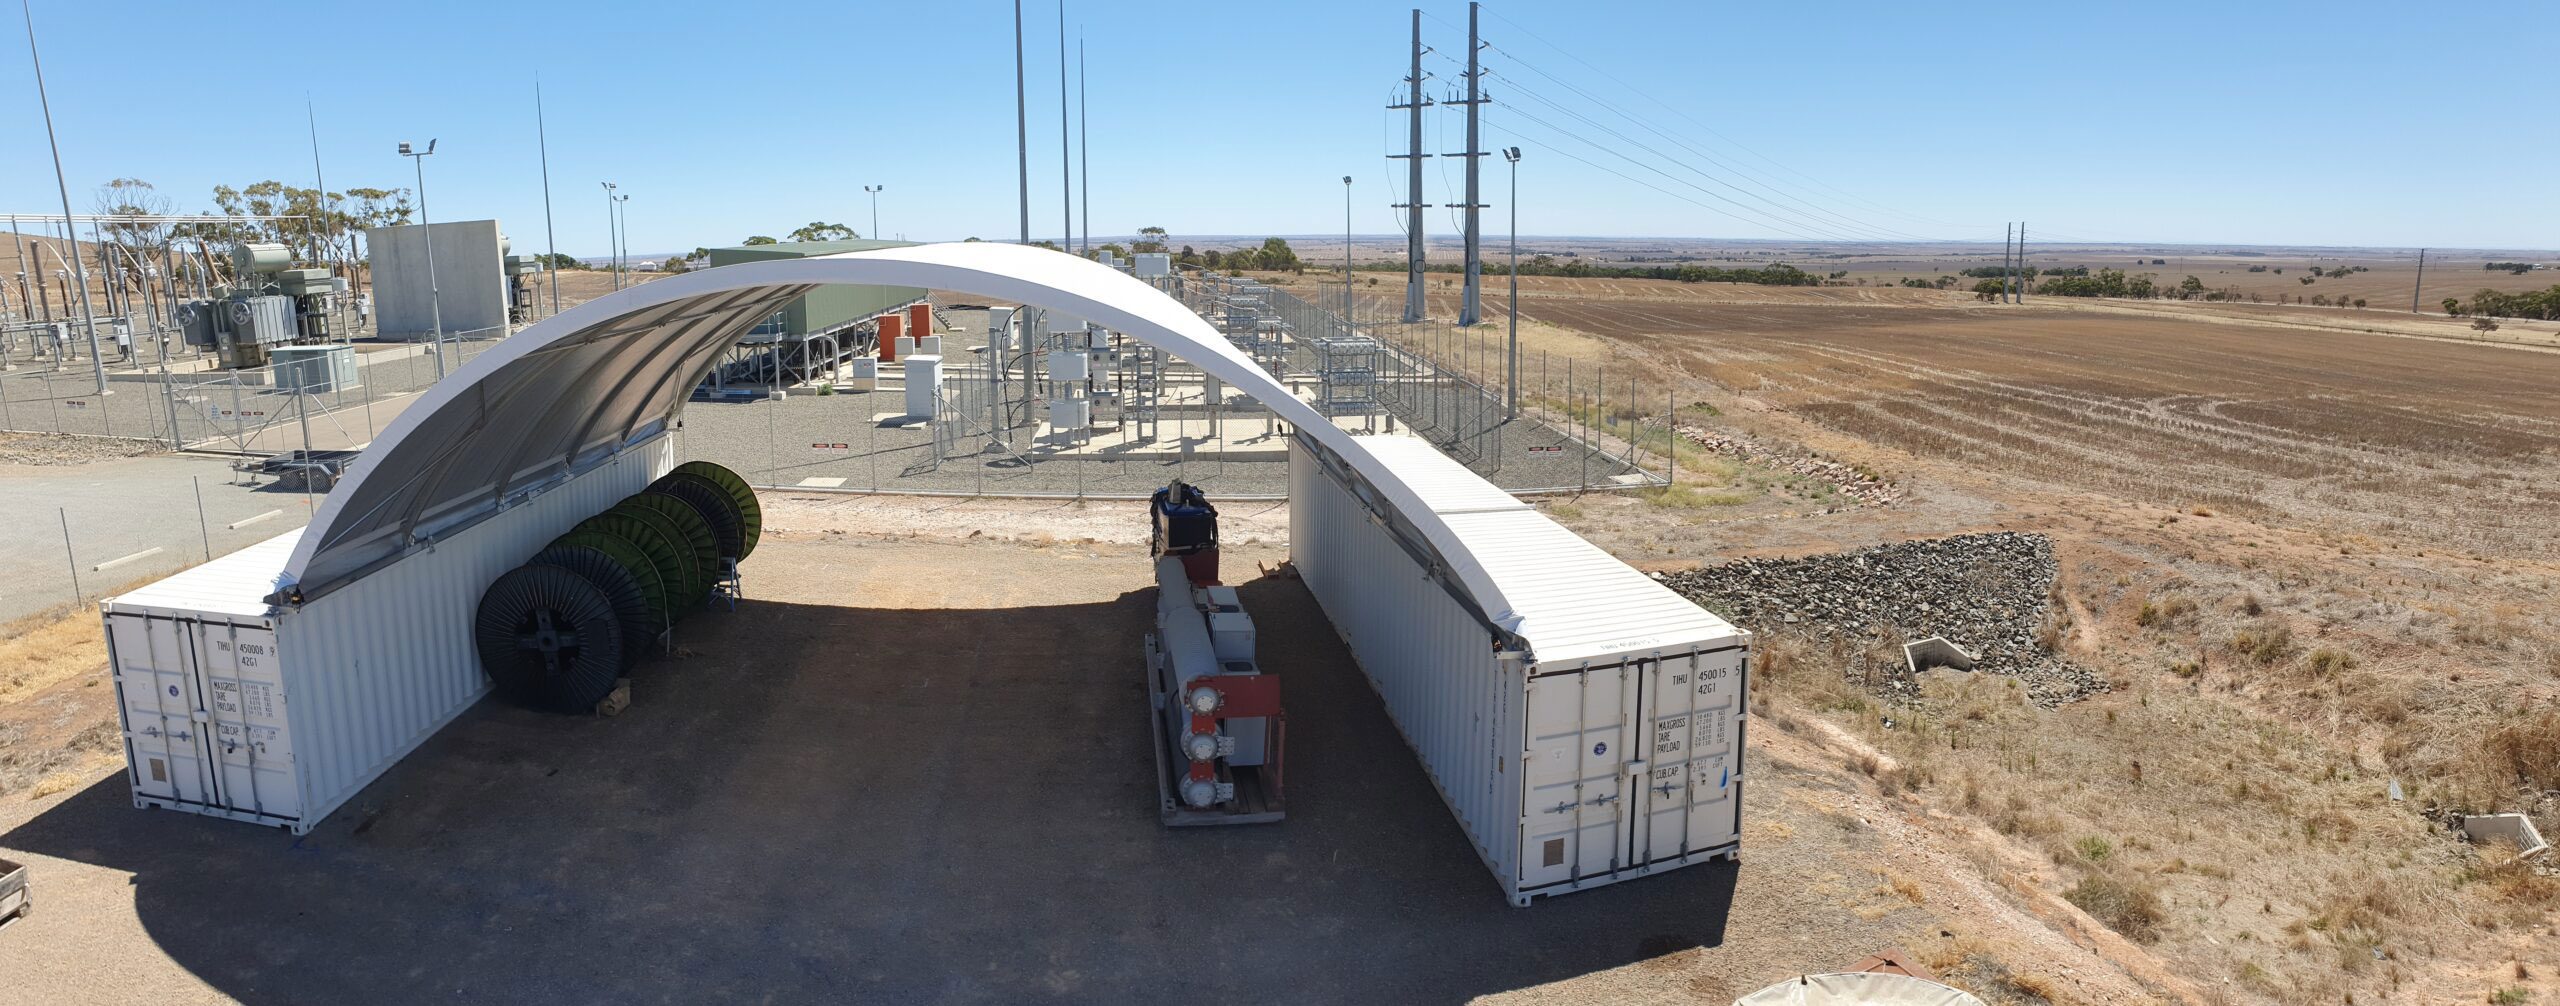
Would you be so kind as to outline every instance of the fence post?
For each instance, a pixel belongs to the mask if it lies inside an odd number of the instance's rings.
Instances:
[[[203,539],[205,557],[208,562],[212,557],[210,551],[209,524],[203,507],[200,476],[190,476],[193,484],[197,512],[199,517],[200,533]]]
[[[1676,407],[1677,389],[1675,388],[1666,394],[1666,490],[1676,485],[1676,453],[1681,437],[1676,424]]]
[[[77,605],[83,596],[78,576],[76,558],[73,549],[67,521],[67,508],[58,508],[58,517],[61,523],[68,567],[70,571],[74,595],[74,604]]]

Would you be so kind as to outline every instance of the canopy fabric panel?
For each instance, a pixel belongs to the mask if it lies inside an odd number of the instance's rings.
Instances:
[[[1498,625],[1517,624],[1510,605],[1455,532],[1390,469],[1307,404],[1181,303],[1133,277],[1083,258],[1035,247],[970,242],[920,245],[704,269],[627,288],[533,324],[451,373],[400,414],[362,454],[315,514],[286,567],[286,582],[308,589],[326,588],[540,491],[670,426],[721,351],[775,310],[823,284],[890,285],[946,290],[1051,309],[1104,326],[1167,352],[1261,402],[1297,429],[1341,454],[1430,540],[1447,571]]]

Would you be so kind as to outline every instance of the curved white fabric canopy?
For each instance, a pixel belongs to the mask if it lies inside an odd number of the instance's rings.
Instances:
[[[471,360],[410,405],[363,453],[317,511],[286,566],[285,585],[313,590],[333,585],[545,489],[667,429],[722,350],[771,313],[820,284],[875,284],[950,290],[1062,311],[1157,347],[1255,398],[1304,433],[1343,456],[1428,538],[1446,567],[1488,617],[1504,625],[1513,609],[1452,531],[1398,476],[1226,340],[1204,319],[1140,280],[1080,257],[1027,246],[975,242],[936,244],[725,266],[639,284],[540,321]]]

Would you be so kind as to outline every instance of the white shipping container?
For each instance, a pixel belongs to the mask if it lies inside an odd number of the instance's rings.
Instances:
[[[472,635],[481,591],[567,529],[644,487],[674,466],[672,439],[662,435],[297,606],[269,602],[302,531],[296,530],[101,602],[134,803],[284,827],[301,835],[478,699],[488,688]]]
[[[1404,478],[1417,500],[1396,503],[1323,448],[1298,437],[1291,445],[1292,555],[1301,576],[1353,653],[1409,745],[1513,905],[1738,854],[1748,635],[1568,531],[1417,439],[1367,436],[1353,443]]]

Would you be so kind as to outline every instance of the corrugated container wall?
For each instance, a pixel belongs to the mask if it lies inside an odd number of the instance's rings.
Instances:
[[[265,604],[301,531],[295,531],[102,603],[136,803],[280,826],[304,833],[479,698],[488,686],[473,643],[473,624],[481,591],[572,526],[646,486],[673,466],[672,441],[662,435],[541,493],[294,608]]]
[[[1738,847],[1747,634],[1696,607],[1423,444],[1408,438],[1371,437],[1357,443],[1404,479],[1430,512],[1405,515],[1302,439],[1291,444],[1291,519],[1294,562],[1486,865],[1514,905],[1735,854]],[[1460,549],[1485,570],[1490,600],[1444,575],[1438,549]]]

